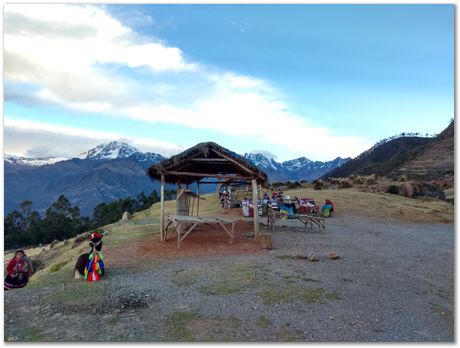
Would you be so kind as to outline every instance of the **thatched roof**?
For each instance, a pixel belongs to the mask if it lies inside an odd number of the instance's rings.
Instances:
[[[151,166],[148,170],[148,175],[153,179],[160,179],[163,174],[167,183],[175,183],[180,182],[186,184],[198,181],[205,178],[212,177],[221,178],[232,181],[249,181],[255,178],[259,184],[266,185],[268,180],[267,175],[252,163],[243,157],[213,142],[205,142],[188,149],[183,152],[168,159]]]

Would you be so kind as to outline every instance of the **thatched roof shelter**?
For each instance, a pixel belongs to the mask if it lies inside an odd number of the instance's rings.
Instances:
[[[175,156],[151,166],[148,170],[148,173],[151,178],[159,180],[163,174],[166,183],[178,183],[189,184],[209,177],[224,179],[228,182],[235,181],[250,181],[255,178],[259,184],[266,186],[268,182],[266,174],[258,168],[251,162],[243,157],[213,142],[205,142],[196,145]]]
[[[211,178],[217,179],[216,183],[246,183],[252,185],[253,201],[257,203],[258,195],[258,185],[267,186],[268,178],[266,174],[258,168],[250,161],[239,155],[213,142],[198,143],[197,145],[175,156],[151,166],[147,171],[150,178],[161,180],[160,197],[161,206],[160,211],[160,237],[162,241],[166,241],[168,227],[172,221],[178,221],[178,217],[168,218],[169,222],[165,222],[164,199],[164,183],[177,183],[176,214],[181,215],[180,220],[186,220],[180,212],[187,212],[190,216],[189,201],[185,198],[190,197],[189,184],[196,183],[197,187],[195,198],[199,198],[199,185],[212,182],[200,180]],[[259,233],[257,206],[253,217],[255,236]],[[204,221],[194,218],[194,224],[182,239],[200,222]],[[181,231],[178,227],[178,245],[180,245],[181,237]],[[222,220],[207,218],[207,223],[216,220],[222,225]],[[181,188],[182,183],[186,185],[187,192]],[[196,216],[199,214],[199,201],[198,199]],[[233,231],[225,230],[233,237]]]

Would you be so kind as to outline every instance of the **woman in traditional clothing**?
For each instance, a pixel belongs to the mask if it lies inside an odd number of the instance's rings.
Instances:
[[[7,266],[7,275],[4,282],[4,290],[9,290],[15,288],[21,288],[25,286],[28,282],[29,278],[33,271],[33,268],[30,260],[25,254],[23,250],[18,250],[13,258],[9,262]]]

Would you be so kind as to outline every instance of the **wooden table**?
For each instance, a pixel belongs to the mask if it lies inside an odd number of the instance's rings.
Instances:
[[[308,214],[292,214],[288,216],[298,220],[304,224],[305,228],[309,225],[311,229],[315,224],[320,230],[324,230],[325,228],[324,222],[325,218]],[[267,221],[268,225],[267,228],[271,227],[273,232],[275,232],[275,224],[276,220],[281,220],[281,216],[287,216],[287,214],[283,214],[277,211],[269,211]]]
[[[225,219],[226,218],[207,216],[208,217],[189,216],[173,215],[169,215],[165,230],[166,230],[166,239],[167,237],[167,230],[171,225],[175,226],[175,229],[177,233],[178,249],[180,249],[181,242],[200,224],[216,224],[220,226],[230,237],[229,243],[232,244],[233,243],[234,235],[235,220]]]

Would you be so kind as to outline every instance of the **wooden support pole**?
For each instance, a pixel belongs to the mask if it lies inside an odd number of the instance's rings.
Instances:
[[[200,200],[199,185],[200,185],[198,181],[197,183],[197,193],[198,197],[197,202],[197,214],[196,214],[198,217],[199,213]]]
[[[180,183],[176,183],[176,215],[179,215],[179,206],[178,202],[181,195]]]
[[[254,207],[254,232],[255,238],[259,237],[259,225],[258,206],[258,193],[257,180],[252,178],[253,201]]]
[[[165,229],[164,210],[164,191],[165,179],[164,175],[161,175],[161,179],[160,196],[160,200],[161,204],[160,209],[160,238],[163,243],[165,240]]]

